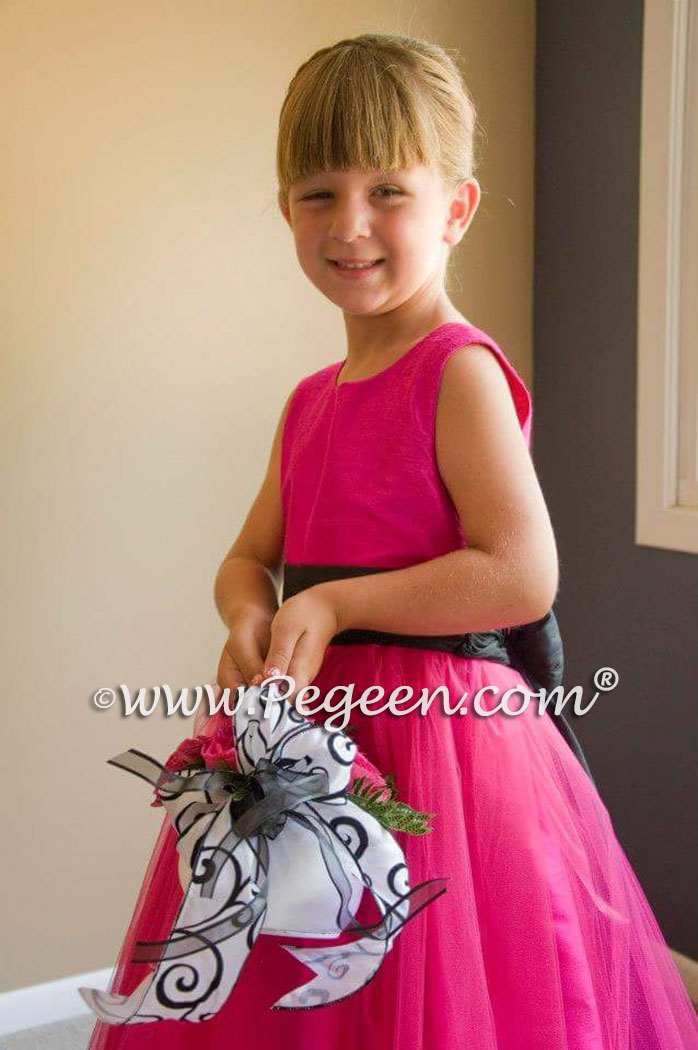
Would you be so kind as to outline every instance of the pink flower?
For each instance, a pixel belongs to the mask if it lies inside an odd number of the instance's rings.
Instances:
[[[207,769],[228,769],[239,770],[235,745],[233,736],[231,719],[226,719],[215,731],[212,736],[205,738],[205,742],[201,750],[201,756],[205,763]]]
[[[194,738],[187,738],[183,740],[165,762],[166,768],[177,771],[187,768],[200,762],[202,748],[206,739],[202,734]]]
[[[351,793],[355,791],[354,784],[359,778],[363,778],[362,784],[358,786],[363,790],[367,788],[372,790],[379,789],[384,789],[383,794],[376,798],[381,801],[389,796],[390,789],[380,771],[358,750],[352,766],[347,792]]]

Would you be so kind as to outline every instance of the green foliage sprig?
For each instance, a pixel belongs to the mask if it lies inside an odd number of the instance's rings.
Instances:
[[[365,776],[357,778],[353,785],[353,791],[347,793],[347,798],[376,818],[387,829],[400,831],[414,835],[423,835],[434,831],[427,821],[436,814],[430,813],[418,812],[404,802],[398,801],[393,774],[388,774],[385,778],[385,787],[372,787],[370,782],[365,783]],[[389,793],[386,798],[386,787]]]

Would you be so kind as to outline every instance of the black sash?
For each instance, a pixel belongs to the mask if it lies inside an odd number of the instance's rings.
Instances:
[[[378,644],[422,648],[448,652],[470,658],[487,659],[510,666],[520,674],[534,693],[543,688],[548,692],[562,684],[564,665],[563,644],[555,615],[552,608],[545,616],[533,623],[481,632],[452,635],[412,635],[362,629],[347,629],[333,636],[330,644]],[[383,567],[332,565],[294,564],[284,563],[283,601],[303,590],[321,582],[388,571]],[[564,714],[557,714],[551,705],[546,710],[592,781],[593,777],[582,748]]]

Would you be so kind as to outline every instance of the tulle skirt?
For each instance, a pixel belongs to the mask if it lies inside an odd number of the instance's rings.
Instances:
[[[378,684],[388,693],[402,684],[431,691],[445,685],[454,706],[466,692],[467,714],[447,714],[437,694],[428,713],[369,715],[353,709],[349,719],[351,734],[364,754],[385,774],[393,772],[399,797],[418,810],[434,814],[431,833],[420,837],[395,832],[407,860],[411,884],[445,876],[448,889],[406,925],[374,978],[357,993],[334,1005],[306,1010],[271,1010],[273,1002],[314,975],[281,947],[300,940],[260,934],[226,1004],[213,1019],[198,1023],[171,1021],[112,1026],[97,1021],[87,1050],[208,1050],[247,1046],[267,1050],[680,1050],[698,1050],[697,1018],[656,920],[616,835],[603,800],[550,717],[530,704],[523,714],[480,716],[473,712],[473,697],[485,685],[497,688],[482,695],[481,707],[492,711],[504,691],[523,681],[507,666],[440,652],[380,645],[330,645],[315,683],[324,695],[331,687],[354,683],[354,696]],[[128,962],[136,941],[168,938],[183,896],[178,876],[175,834],[165,816],[108,990],[128,995],[150,971],[147,965]],[[370,896],[365,896],[357,917],[368,922],[377,916]],[[302,944],[326,946],[332,942],[307,939]],[[218,716],[204,730],[213,732]],[[325,722],[327,711],[312,717]]]

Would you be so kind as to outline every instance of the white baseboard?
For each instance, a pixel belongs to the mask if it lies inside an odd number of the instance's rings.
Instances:
[[[92,1013],[77,990],[81,986],[106,989],[112,973],[112,967],[102,970],[85,973],[37,985],[0,993],[0,1036],[7,1035],[29,1028],[74,1018]]]

